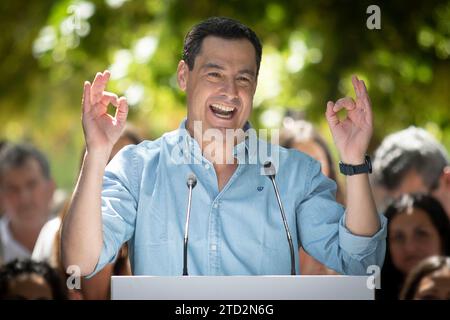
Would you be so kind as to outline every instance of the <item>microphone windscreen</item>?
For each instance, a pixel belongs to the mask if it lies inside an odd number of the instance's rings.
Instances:
[[[275,167],[271,161],[266,161],[263,166],[264,174],[264,175],[269,176],[275,176],[276,172],[276,171]]]
[[[190,187],[194,188],[195,187],[197,183],[197,179],[195,175],[196,174],[191,173],[188,175],[187,182],[187,186]]]

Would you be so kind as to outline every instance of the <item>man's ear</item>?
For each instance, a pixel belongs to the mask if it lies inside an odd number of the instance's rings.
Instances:
[[[255,85],[253,91],[253,97],[255,95],[258,83],[258,78],[256,78],[255,83]]]
[[[47,193],[51,200],[53,197],[54,193],[56,190],[56,185],[55,181],[51,178],[49,178],[46,183]]]
[[[445,166],[447,167],[444,167],[442,176],[441,177],[441,182],[439,182],[444,184],[446,190],[450,190],[450,166]]]
[[[448,193],[450,190],[450,166],[445,166],[447,167],[444,167],[443,171],[440,177],[439,178],[438,186],[437,188],[432,194],[435,198],[439,199],[443,198],[447,198]]]
[[[182,91],[185,91],[187,87],[187,80],[189,69],[187,64],[184,60],[180,60],[177,70],[177,81],[179,86]]]

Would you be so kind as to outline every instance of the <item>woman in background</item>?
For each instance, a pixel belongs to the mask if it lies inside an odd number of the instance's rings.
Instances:
[[[450,222],[444,210],[437,200],[427,195],[414,194],[406,194],[393,202],[386,210],[385,215],[388,220],[388,228],[386,246],[386,258],[381,273],[381,289],[376,291],[376,298],[383,300],[395,300],[399,299],[400,291],[405,282],[406,277],[419,262],[431,256],[437,255],[446,256],[450,256]]]
[[[311,123],[304,120],[295,120],[287,116],[283,122],[283,126],[280,133],[280,145],[286,148],[293,148],[310,156],[320,162],[321,168],[323,174],[336,182],[337,186],[336,199],[339,203],[344,204],[344,196],[336,178],[335,164],[332,158],[331,153],[324,140],[317,132]],[[299,251],[300,267],[300,273],[303,275],[317,275],[336,274],[336,272],[326,267],[315,259],[309,256],[301,247]]]

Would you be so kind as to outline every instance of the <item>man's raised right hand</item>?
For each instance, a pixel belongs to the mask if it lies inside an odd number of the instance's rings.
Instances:
[[[120,137],[124,129],[128,112],[128,105],[125,97],[119,97],[115,94],[110,92],[104,91],[111,73],[107,70],[102,73],[98,72],[95,77],[91,85],[89,81],[84,82],[84,88],[82,104],[82,122],[84,134],[86,142],[86,147],[88,152],[100,153],[108,158],[114,145]],[[116,112],[114,118],[106,112],[109,104],[111,104],[116,107]]]

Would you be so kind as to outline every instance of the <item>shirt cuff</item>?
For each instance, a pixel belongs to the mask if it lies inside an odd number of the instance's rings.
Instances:
[[[365,236],[361,236],[355,235],[348,230],[345,225],[346,211],[341,218],[339,224],[339,243],[341,248],[351,255],[358,256],[362,258],[374,252],[378,245],[380,241],[386,239],[387,233],[387,219],[384,215],[378,214],[380,221],[380,228],[374,235],[369,237]]]

